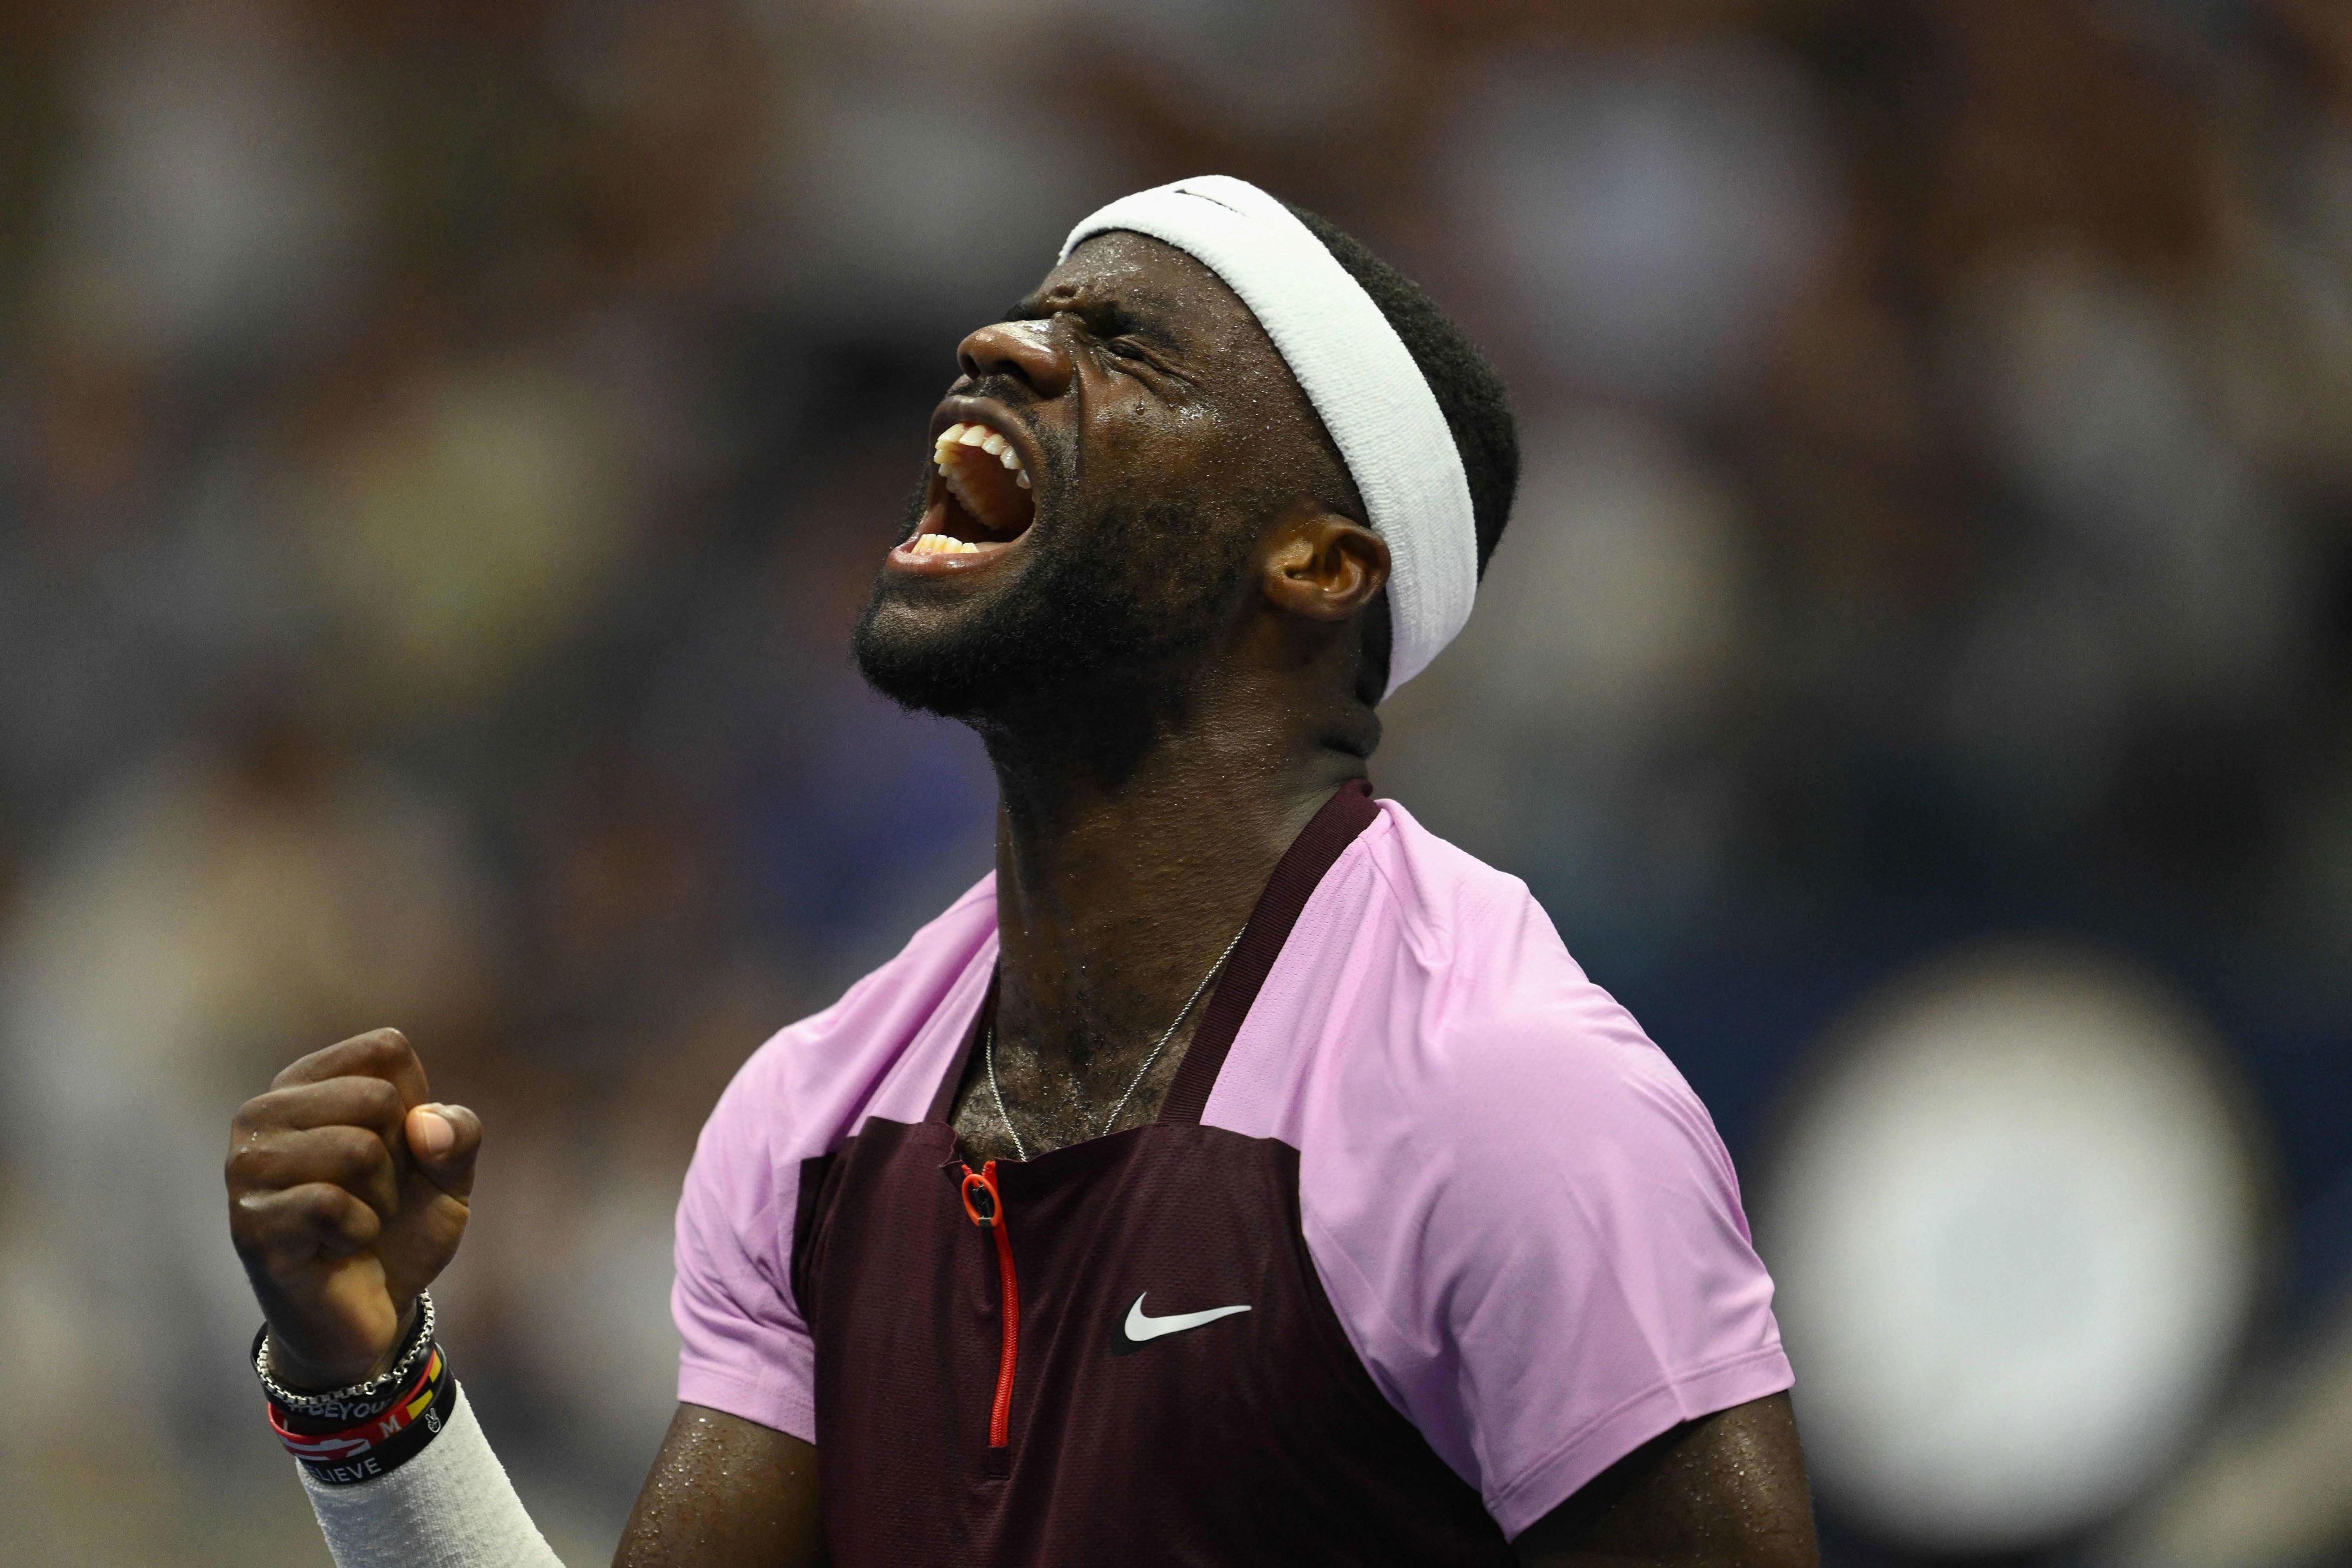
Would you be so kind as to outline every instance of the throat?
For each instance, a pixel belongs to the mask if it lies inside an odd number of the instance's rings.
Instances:
[[[1074,1058],[1066,1046],[1039,1050],[1034,1042],[1007,1040],[1001,1033],[972,1053],[957,1094],[952,1120],[961,1146],[970,1157],[1010,1160],[1031,1157],[1154,1122],[1176,1079],[1198,1019],[1187,1017],[1154,1058],[1149,1043],[1140,1049],[1097,1049]]]
[[[1142,1124],[1157,1115],[1213,1001],[1218,977],[1282,856],[1341,783],[1360,769],[1350,759],[1248,747],[1240,724],[1182,747],[1157,747],[1139,772],[1111,788],[1064,777],[1048,789],[1001,765],[996,893],[1000,949],[994,1016],[996,1082],[1006,1113],[998,1117],[978,1050],[959,1096],[959,1131],[992,1142],[1008,1120],[1033,1154]]]

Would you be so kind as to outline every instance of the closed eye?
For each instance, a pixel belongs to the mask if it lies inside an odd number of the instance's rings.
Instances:
[[[1148,366],[1168,375],[1175,373],[1163,357],[1165,347],[1173,347],[1165,329],[1150,322],[1118,299],[1055,292],[1031,296],[1007,309],[1003,320],[1048,320],[1066,316],[1075,319],[1085,337],[1113,358],[1129,365]]]

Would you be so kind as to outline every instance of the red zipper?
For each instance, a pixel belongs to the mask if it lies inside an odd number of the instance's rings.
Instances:
[[[1001,1281],[1002,1345],[999,1374],[990,1419],[990,1445],[1001,1448],[1008,1444],[1010,1410],[1016,1364],[1018,1313],[1017,1284],[1002,1198],[995,1179],[995,1161],[987,1161],[977,1175],[966,1164],[961,1185],[961,1197],[968,1215],[976,1224],[993,1232]],[[974,1206],[973,1192],[976,1187],[986,1195],[989,1211],[985,1214]]]

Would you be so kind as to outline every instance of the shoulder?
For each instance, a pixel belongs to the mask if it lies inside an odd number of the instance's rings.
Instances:
[[[995,918],[992,874],[984,878],[915,934],[897,956],[856,981],[832,1006],[783,1028],[758,1048],[734,1076],[703,1129],[698,1160],[719,1145],[793,1160],[829,1151],[875,1103],[904,1053],[961,989],[969,989],[974,964],[993,941]]]
[[[835,1150],[868,1113],[901,1113],[910,1103],[918,1118],[928,1099],[922,1061],[908,1061],[918,1040],[934,1048],[954,1028],[950,1014],[985,986],[985,960],[994,933],[992,879],[985,880],[916,934],[900,954],[856,983],[833,1006],[785,1028],[761,1046],[740,1068],[704,1124],[684,1185],[678,1214],[678,1265],[681,1281],[720,1277],[748,1269],[765,1276],[777,1270],[774,1242],[794,1212],[802,1162]]]
[[[1432,833],[1395,802],[1382,801],[1382,821],[1368,830],[1365,930],[1388,934],[1371,957],[1381,1005],[1360,1011],[1337,1073],[1355,1151],[1444,1172],[1473,1188],[1507,1191],[1544,1173],[1589,1193],[1608,1176],[1637,1171],[1696,1184],[1711,1200],[1737,1199],[1736,1178],[1706,1111],[1676,1068],[1622,1005],[1579,967],[1526,884]],[[1358,1135],[1368,1125],[1392,1128],[1393,1138],[1369,1141]]]
[[[1525,883],[1434,835],[1395,800],[1380,800],[1380,812],[1319,884],[1254,1004],[1221,1076],[1207,1118],[1234,1131],[1292,1142],[1313,1166],[1322,1155],[1418,1164],[1460,1143],[1474,1156],[1498,1139],[1512,1146],[1591,1124],[1624,1139],[1634,1125],[1654,1120],[1712,1139],[1704,1112],[1673,1067],[1623,1008],[1577,965]]]
[[[1380,800],[1380,818],[1366,830],[1361,846],[1365,897],[1395,918],[1413,958],[1428,964],[1467,964],[1479,973],[1503,975],[1514,959],[1555,960],[1574,967],[1543,911],[1522,879],[1490,865],[1427,829],[1400,801]]]
[[[1746,1240],[1736,1174],[1706,1109],[1673,1063],[1607,991],[1586,980],[1557,996],[1494,998],[1501,1005],[1466,1009],[1448,1019],[1428,1044],[1436,1070],[1426,1075],[1414,1145],[1423,1155],[1441,1158],[1465,1193],[1485,1200],[1549,1189],[1597,1228],[1612,1229],[1636,1209],[1660,1216],[1685,1207],[1706,1211]]]
[[[1394,801],[1382,801],[1384,832],[1368,847],[1368,862],[1379,883],[1373,896],[1391,912],[1401,940],[1391,960],[1425,996],[1412,1022],[1418,1047],[1432,1049],[1465,1097],[1520,1087],[1523,1074],[1592,1089],[1621,1078],[1638,1082],[1680,1078],[1627,1010],[1588,976],[1566,948],[1543,907],[1520,878],[1495,868],[1427,830]]]

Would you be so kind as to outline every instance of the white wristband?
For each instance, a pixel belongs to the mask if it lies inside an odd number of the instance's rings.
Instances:
[[[386,1477],[349,1486],[328,1486],[304,1473],[302,1479],[338,1568],[563,1568],[530,1519],[477,1421],[460,1386],[447,1425],[423,1451]]]

